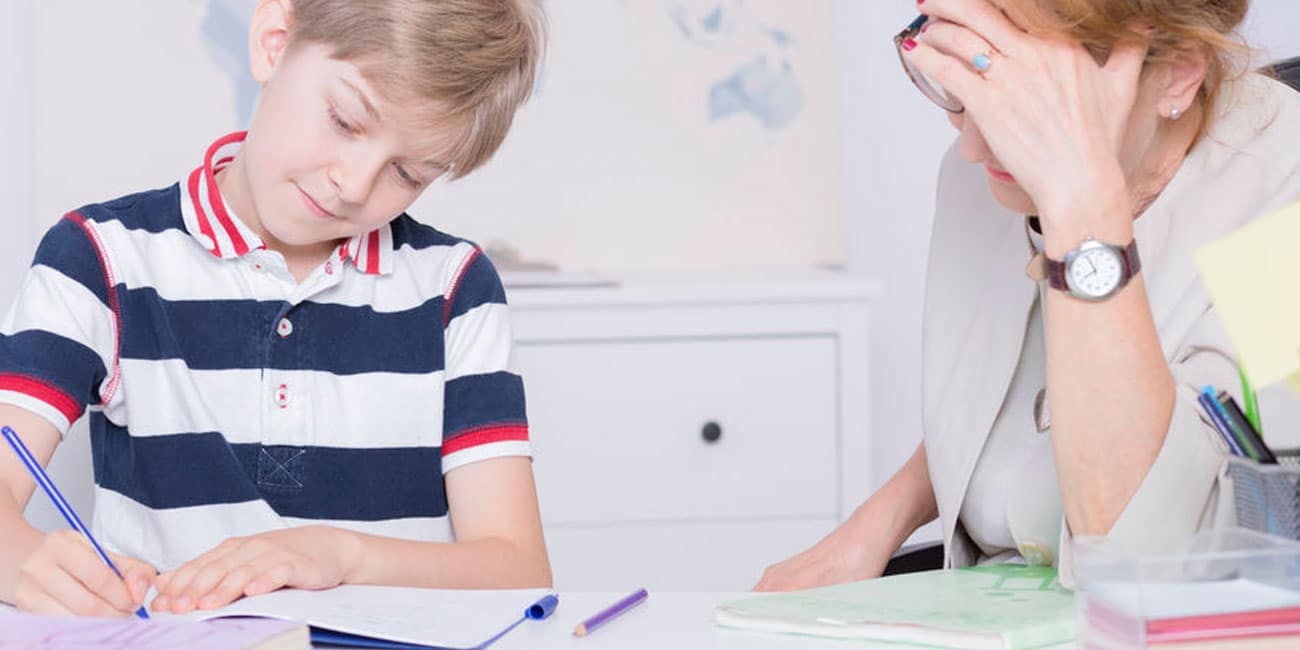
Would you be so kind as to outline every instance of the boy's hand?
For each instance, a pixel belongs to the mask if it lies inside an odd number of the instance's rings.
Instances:
[[[222,607],[242,597],[263,594],[284,587],[322,589],[340,585],[355,565],[360,552],[358,538],[343,529],[321,526],[308,526],[272,531],[250,536],[230,539],[175,570],[159,575],[156,584],[159,593],[150,606],[155,611],[187,612],[197,609],[213,609]]]
[[[136,559],[108,553],[124,578],[119,578],[94,550],[87,539],[75,530],[65,530],[46,534],[41,543],[21,564],[15,592],[15,604],[20,611],[44,614],[113,617],[131,616],[142,604],[157,572],[153,567]]]

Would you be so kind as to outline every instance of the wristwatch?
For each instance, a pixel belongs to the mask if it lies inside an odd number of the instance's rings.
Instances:
[[[1047,280],[1050,287],[1067,293],[1072,296],[1086,301],[1097,302],[1105,300],[1119,291],[1141,270],[1141,264],[1135,240],[1123,247],[1105,243],[1088,237],[1081,245],[1066,254],[1063,261],[1054,260],[1044,256]]]

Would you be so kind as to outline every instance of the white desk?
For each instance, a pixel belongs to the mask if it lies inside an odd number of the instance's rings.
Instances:
[[[712,616],[714,604],[751,595],[743,593],[676,592],[652,592],[647,601],[583,638],[574,637],[572,633],[576,624],[628,594],[611,592],[568,592],[560,594],[560,606],[548,620],[526,622],[492,646],[491,650],[550,650],[554,649],[597,650],[733,649],[738,650],[839,650],[868,647],[860,641],[845,641],[786,635],[765,634],[715,627]],[[898,646],[881,645],[895,650]]]
[[[652,592],[647,601],[583,638],[573,636],[572,631],[579,622],[628,594],[609,592],[569,592],[560,594],[560,606],[548,620],[526,622],[491,646],[491,650],[714,650],[827,650],[866,649],[897,650],[903,646],[892,644],[875,644],[859,640],[838,640],[790,635],[757,633],[717,627],[712,620],[713,607],[718,603],[754,595],[749,593],[671,592]],[[1069,650],[1075,648],[1075,643],[1057,645],[1045,650]]]

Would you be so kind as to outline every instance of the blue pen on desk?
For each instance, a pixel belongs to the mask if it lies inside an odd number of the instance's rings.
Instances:
[[[99,556],[119,578],[123,576],[55,486],[40,464],[31,454],[14,430],[6,425],[0,431],[38,484],[49,497],[55,506],[72,527],[85,536]],[[149,619],[148,613],[141,606],[136,613],[139,618]]]

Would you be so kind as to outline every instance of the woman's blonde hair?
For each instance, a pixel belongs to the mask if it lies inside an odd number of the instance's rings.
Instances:
[[[515,111],[529,98],[544,50],[546,21],[537,0],[293,0],[289,44],[310,43],[331,47],[330,57],[356,63],[365,77],[388,100],[405,104],[426,105],[436,118],[431,127],[456,130],[447,153],[451,179],[461,177],[485,163],[499,147],[511,125]]]
[[[1201,49],[1209,55],[1209,66],[1196,101],[1204,110],[1203,134],[1213,116],[1213,108],[1224,82],[1244,72],[1247,68],[1249,49],[1236,37],[1236,30],[1245,19],[1250,0],[1011,0],[1008,4],[1021,12],[1025,25],[1031,32],[1055,35],[1081,42],[1098,57],[1104,58],[1119,41],[1130,39],[1149,42],[1148,62],[1167,60],[1180,53]]]

